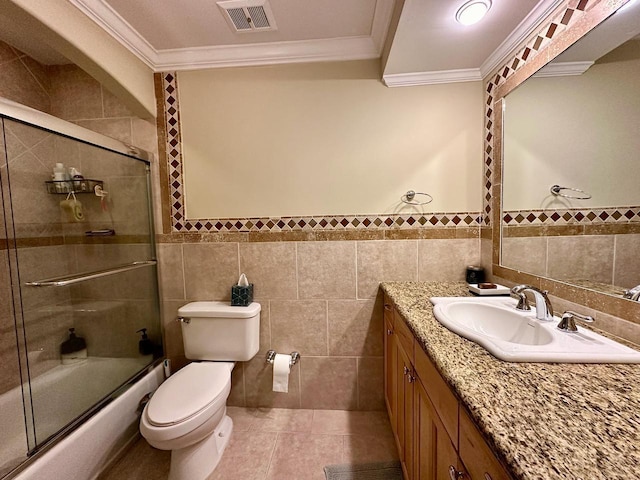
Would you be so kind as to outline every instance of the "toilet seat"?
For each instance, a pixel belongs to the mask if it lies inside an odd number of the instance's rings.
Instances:
[[[141,427],[144,436],[150,440],[166,441],[177,438],[192,432],[205,423],[220,410],[224,410],[231,385],[231,371],[234,364],[229,362],[195,362],[188,365],[167,379],[156,391],[145,408],[142,418]]]

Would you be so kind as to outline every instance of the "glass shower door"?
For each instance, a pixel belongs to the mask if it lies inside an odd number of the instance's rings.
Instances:
[[[29,451],[33,451],[97,407],[125,382],[162,354],[153,232],[148,185],[149,166],[147,162],[12,120],[5,120],[6,182],[5,215],[11,218],[8,238],[15,299],[19,297],[21,319],[16,323],[23,334],[28,378],[25,399]],[[84,178],[52,177],[54,170],[78,174]],[[140,345],[143,333],[148,340]]]

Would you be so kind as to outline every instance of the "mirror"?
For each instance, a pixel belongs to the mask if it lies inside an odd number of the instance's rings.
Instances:
[[[615,295],[640,284],[640,185],[640,50],[640,5],[630,2],[504,97],[501,266]]]

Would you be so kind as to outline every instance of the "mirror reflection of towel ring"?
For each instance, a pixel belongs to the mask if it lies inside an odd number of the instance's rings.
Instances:
[[[433,197],[429,193],[416,192],[412,190],[408,190],[405,195],[401,196],[401,201],[409,205],[425,205],[430,203],[433,201]],[[424,197],[427,200],[421,201],[416,198],[418,196]]]

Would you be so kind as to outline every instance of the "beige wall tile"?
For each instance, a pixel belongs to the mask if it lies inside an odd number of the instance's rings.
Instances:
[[[31,73],[19,59],[15,59],[10,61],[3,63],[0,69],[0,96],[50,114],[52,109],[50,97],[48,94]]]
[[[157,158],[158,145],[157,130],[155,120],[146,120],[132,117],[131,121],[132,133],[132,138],[131,143],[137,147],[141,148],[156,155],[155,162],[151,163],[157,163],[161,160]]]
[[[243,364],[244,370],[244,377],[246,392],[246,406],[251,407],[300,408],[300,364],[293,366],[289,377],[288,392],[273,392],[273,369],[272,365],[266,363],[264,356],[256,356],[255,358]]]
[[[132,123],[130,118],[116,118],[114,119],[102,119],[80,120],[76,121],[77,124],[83,127],[106,136],[116,139],[128,144],[132,144]]]
[[[119,98],[112,94],[109,90],[102,86],[101,91],[102,95],[104,118],[117,117],[136,117],[123,103]]]
[[[358,358],[358,410],[385,410],[384,398],[383,369],[384,360],[381,355],[380,357],[372,357]]]
[[[66,120],[96,119],[103,118],[102,93],[101,85],[87,73],[75,65],[49,66],[49,72],[51,80],[51,96],[52,100],[51,111],[53,115]]]
[[[294,242],[263,243],[240,243],[240,269],[254,285],[254,297],[260,299],[297,299],[296,268],[296,247]]]
[[[164,343],[165,355],[172,360],[177,359],[184,356],[184,349],[181,325],[177,320],[178,314],[178,309],[186,303],[185,301],[167,300],[162,302],[162,321],[164,333]]]
[[[328,305],[329,337],[329,356],[379,356],[383,354],[382,347],[382,301],[379,295],[379,301],[371,300],[329,300]]]
[[[300,362],[301,380],[301,408],[322,409],[357,410],[357,362],[356,358],[322,357],[303,357]]]
[[[355,242],[338,242],[302,242],[297,244],[298,258],[298,286],[300,299],[315,298],[329,299],[348,298],[356,299],[356,255]]]
[[[502,259],[501,264],[510,268],[526,272],[537,275],[546,276],[547,246],[547,237],[531,237],[513,238],[504,238],[502,242]]]
[[[242,407],[246,406],[246,390],[244,380],[244,362],[237,362],[231,374],[231,391],[226,404],[233,406]]]
[[[238,248],[236,243],[219,243],[215,244],[183,244],[185,285],[187,298],[193,300],[230,300],[231,294],[231,286],[236,284],[239,276],[238,255]]]
[[[420,240],[418,244],[419,272],[419,281],[464,281],[465,277],[466,266],[471,265],[475,265],[480,263],[479,239],[435,239],[431,240]]]
[[[375,297],[378,293],[380,281],[416,281],[418,273],[417,256],[418,245],[417,241],[399,241],[369,241],[357,242],[357,292],[358,298],[368,298]]]
[[[11,46],[4,42],[0,40],[0,65],[14,60],[18,58],[18,54]]]
[[[296,350],[302,355],[328,355],[327,340],[327,306],[324,300],[304,300],[296,301],[274,300],[270,302],[271,347],[279,353],[289,353]]]
[[[586,279],[592,281],[611,284],[613,280],[613,269],[614,235],[606,236],[584,236],[550,237],[548,241],[548,276],[557,279]]]
[[[640,252],[640,234],[616,235],[615,252],[615,257],[614,284],[628,289],[640,284],[640,256],[638,252]]]
[[[164,300],[185,300],[185,295],[182,248],[182,244],[157,244],[158,266],[162,296]]]

